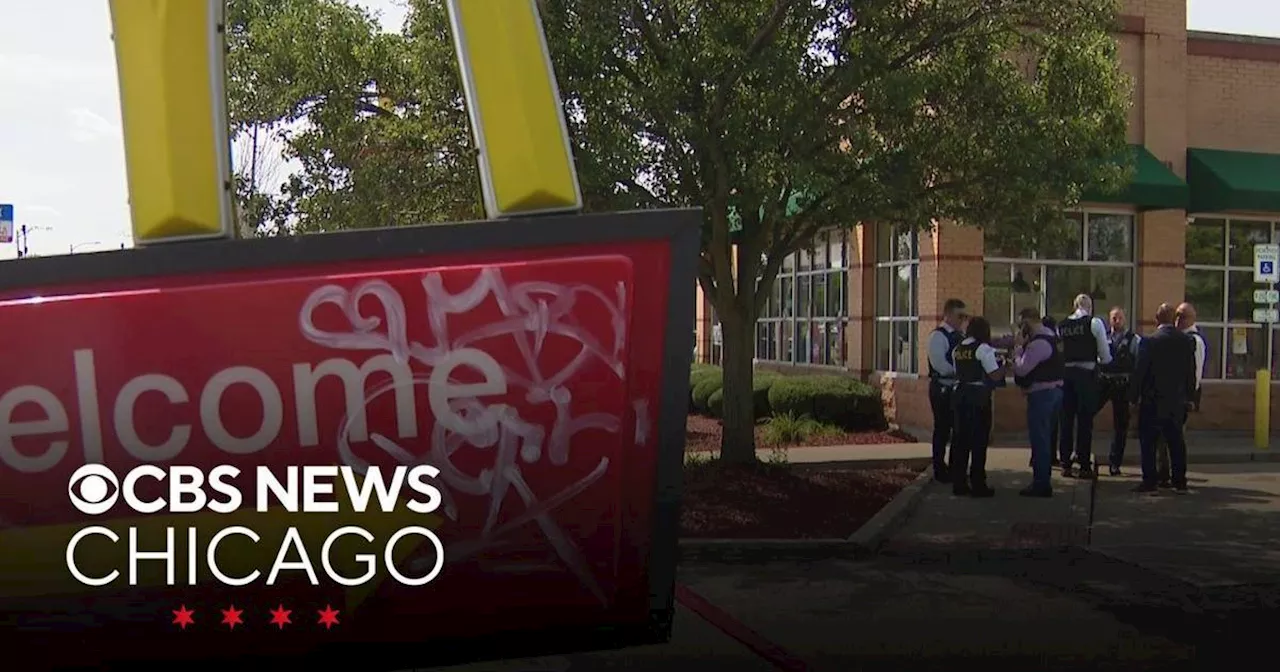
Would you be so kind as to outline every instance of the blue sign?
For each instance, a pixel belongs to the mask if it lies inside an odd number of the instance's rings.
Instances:
[[[1270,261],[1262,261],[1259,265],[1259,270],[1261,274],[1267,275],[1274,274],[1275,272],[1274,262]]]
[[[0,243],[8,243],[14,241],[14,208],[12,204],[0,204]]]

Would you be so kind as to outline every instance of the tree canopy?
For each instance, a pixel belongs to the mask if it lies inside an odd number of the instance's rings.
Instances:
[[[754,457],[750,400],[753,325],[785,257],[823,228],[873,221],[925,228],[938,219],[979,226],[1010,243],[1034,244],[1086,188],[1114,189],[1121,184],[1129,84],[1120,70],[1113,35],[1119,0],[733,0],[538,0],[566,109],[586,206],[592,210],[699,205],[706,212],[700,282],[725,327],[724,457],[745,460]],[[303,165],[264,212],[267,219],[305,231],[344,226],[375,226],[472,217],[480,214],[475,162],[442,1],[410,0],[411,16],[403,35],[380,34],[367,15],[336,0],[232,0],[232,114],[237,129],[309,122],[286,137],[287,153]]]

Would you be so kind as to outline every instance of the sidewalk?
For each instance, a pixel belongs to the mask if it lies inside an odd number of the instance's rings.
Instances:
[[[929,485],[914,513],[890,539],[887,547],[891,549],[970,548],[991,549],[1062,547],[1087,543],[1090,507],[1089,481],[1063,478],[1055,473],[1053,483],[1054,497],[1045,499],[1019,497],[1018,491],[1030,484],[1031,474],[1028,464],[1028,450],[1020,448],[996,448],[989,451],[987,471],[989,484],[998,492],[993,499],[978,499],[952,496],[950,486],[934,483]]]
[[[1129,491],[1139,480],[1136,474],[1124,479],[1100,479],[1097,484],[1090,550],[1175,576],[1194,585],[1204,587],[1280,584],[1280,463],[1228,465],[1201,465],[1189,472],[1190,495],[1139,496]]]

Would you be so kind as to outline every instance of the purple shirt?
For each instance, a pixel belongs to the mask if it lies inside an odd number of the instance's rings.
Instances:
[[[1041,339],[1031,341],[1024,346],[1015,349],[1014,373],[1018,377],[1026,376],[1040,364],[1053,356],[1054,350],[1050,341]],[[1062,386],[1062,380],[1038,382],[1025,389],[1026,393],[1030,393]],[[1040,335],[1053,336],[1054,332],[1040,324],[1036,329],[1033,335]]]

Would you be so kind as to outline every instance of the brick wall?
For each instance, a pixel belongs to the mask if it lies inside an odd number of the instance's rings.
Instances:
[[[1190,56],[1188,62],[1188,100],[1189,144],[1195,147],[1280,153],[1280,62],[1272,62],[1208,56]]]
[[[875,230],[872,224],[853,226],[849,235],[849,288],[847,312],[848,320],[845,332],[847,359],[846,366],[854,375],[866,379],[876,368],[874,344],[875,288]]]

